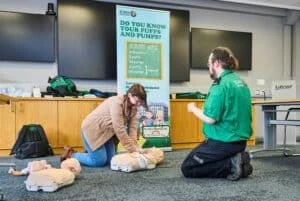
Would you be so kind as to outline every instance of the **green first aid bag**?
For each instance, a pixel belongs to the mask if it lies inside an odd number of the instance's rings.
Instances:
[[[62,96],[60,97],[69,96],[74,96],[78,95],[78,91],[77,91],[75,83],[68,77],[66,76],[57,76],[53,78],[49,77],[48,82],[51,85],[47,87],[47,92],[49,92],[56,96]]]

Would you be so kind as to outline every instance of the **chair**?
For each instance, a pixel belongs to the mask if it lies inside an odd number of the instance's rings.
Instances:
[[[291,150],[286,148],[286,140],[287,130],[287,126],[290,124],[285,124],[284,127],[284,133],[283,148],[283,155],[286,156],[299,156],[300,154],[300,153],[293,153],[295,154],[291,153],[293,154],[289,153],[291,152]],[[300,121],[298,120],[290,120],[288,119],[289,117],[290,112],[296,110],[300,110],[300,108],[289,108],[287,111],[285,118],[285,121]]]
[[[300,120],[294,119],[289,119],[289,115],[291,111],[300,110],[300,108],[297,108],[293,107],[286,110],[287,112],[284,120],[271,120],[270,119],[269,124],[274,125],[283,125],[284,127],[284,132],[283,147],[272,149],[264,149],[266,148],[261,149],[251,150],[249,151],[251,159],[252,158],[254,158],[254,153],[269,151],[282,151],[283,155],[286,156],[299,156],[300,154],[300,153],[292,153],[292,150],[288,148],[287,149],[286,139],[287,131],[286,127],[289,126],[300,126]]]

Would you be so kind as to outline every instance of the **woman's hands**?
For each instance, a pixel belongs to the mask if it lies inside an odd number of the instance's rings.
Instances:
[[[141,148],[142,147],[137,147],[136,152],[141,153],[139,154],[143,154],[147,152],[148,151]]]

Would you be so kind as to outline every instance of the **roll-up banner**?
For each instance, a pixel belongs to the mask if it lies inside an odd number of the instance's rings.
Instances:
[[[143,85],[147,92],[148,111],[141,107],[138,111],[138,128],[140,135],[139,142],[145,148],[158,147],[164,150],[171,150],[169,122],[170,113],[169,108],[169,58],[170,12],[166,11],[117,5],[116,7],[117,45],[117,76],[118,94],[124,94],[133,83],[139,83]]]

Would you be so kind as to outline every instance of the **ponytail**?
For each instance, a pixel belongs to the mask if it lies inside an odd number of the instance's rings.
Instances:
[[[238,61],[235,57],[230,49],[226,47],[218,47],[214,49],[213,48],[212,55],[212,62],[219,61],[222,65],[224,69],[237,70],[239,66],[239,62]]]

